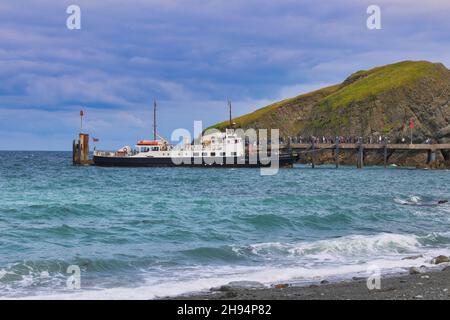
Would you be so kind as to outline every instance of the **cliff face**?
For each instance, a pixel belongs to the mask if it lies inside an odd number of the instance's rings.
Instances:
[[[415,122],[414,142],[422,142],[429,137],[438,142],[450,143],[450,71],[443,64],[424,61],[404,61],[364,71],[359,71],[351,75],[340,84],[325,88],[276,103],[246,115],[233,119],[238,128],[255,128],[280,129],[281,136],[337,136],[335,135],[374,137],[385,134],[393,142],[400,142],[403,137],[409,141],[410,130],[409,126],[410,118]],[[212,126],[221,129],[226,128],[228,121]]]

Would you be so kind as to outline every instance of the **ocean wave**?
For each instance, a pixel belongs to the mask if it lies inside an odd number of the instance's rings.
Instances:
[[[419,218],[430,219],[434,219],[433,221],[439,224],[447,224],[450,220],[450,216],[447,214],[450,213],[450,203],[445,197],[441,198],[422,197],[413,195],[409,197],[404,198],[396,197],[393,199],[394,203],[402,205],[402,211]]]
[[[212,270],[199,267],[195,270],[191,270],[192,275],[189,277],[185,274],[181,277],[163,280],[152,278],[147,279],[143,284],[135,287],[93,288],[70,292],[48,292],[26,297],[28,299],[82,299],[91,300],[114,299],[128,299],[147,300],[192,293],[207,292],[212,287],[224,285],[233,281],[257,281],[268,286],[282,282],[294,283],[299,285],[317,282],[325,279],[334,281],[350,279],[354,276],[363,277],[369,276],[374,268],[380,269],[382,275],[394,273],[405,272],[409,267],[425,265],[430,266],[427,262],[429,257],[425,257],[414,260],[388,259],[377,259],[357,264],[352,264],[281,267],[277,266],[255,267],[217,267]]]
[[[232,248],[236,253],[241,255],[249,253],[265,257],[285,255],[294,258],[335,259],[353,257],[364,257],[376,255],[397,254],[413,253],[420,250],[421,244],[418,237],[414,235],[408,235],[383,233],[372,236],[368,236],[356,235],[311,242],[304,242],[291,244],[283,243],[265,243],[253,244],[246,246],[236,246]]]
[[[244,246],[232,246],[201,248],[184,251],[188,256],[208,256],[214,259],[230,258],[256,256],[265,259],[266,263],[257,265],[231,264],[226,261],[220,265],[201,264],[186,266],[179,265],[165,268],[165,277],[157,272],[142,272],[142,283],[133,287],[116,285],[109,288],[94,286],[75,292],[61,292],[48,290],[40,293],[33,290],[33,295],[26,298],[54,299],[152,299],[192,292],[199,292],[234,281],[256,281],[269,285],[283,281],[295,283],[307,283],[324,279],[332,280],[346,279],[356,275],[363,276],[374,266],[382,270],[383,274],[406,271],[411,266],[430,265],[431,258],[439,254],[449,254],[449,248],[431,248],[423,244],[427,238],[445,235],[436,234],[423,237],[413,235],[380,233],[371,236],[363,235],[356,235],[318,241],[294,243],[261,243]],[[52,273],[46,275],[44,269],[39,267],[34,275],[38,284],[52,277]],[[401,259],[412,254],[420,254],[420,258],[408,260]],[[102,263],[95,263],[99,267],[92,269],[100,271]],[[56,279],[62,281],[59,274]],[[22,281],[30,281],[31,277]]]
[[[400,234],[382,233],[374,235],[354,235],[308,242],[288,243],[275,242],[250,244],[246,245],[237,245],[214,247],[204,247],[181,251],[181,253],[199,262],[206,262],[215,263],[219,262],[256,261],[271,261],[276,260],[282,262],[291,263],[294,261],[314,261],[319,262],[334,261],[367,260],[367,258],[391,256],[394,257],[420,253],[426,250],[428,245],[448,245],[450,242],[450,235],[447,233],[432,233],[424,236],[420,236],[409,234]]]
[[[182,254],[190,258],[192,258],[199,262],[228,262],[226,263],[235,262],[240,260],[245,262],[245,258],[235,252],[232,247],[228,246],[222,246],[220,247],[203,247],[181,251]]]
[[[69,261],[59,260],[30,260],[13,263],[7,266],[3,266],[0,271],[7,275],[14,275],[14,278],[20,278],[24,276],[28,276],[39,275],[44,272],[53,275],[53,274],[66,273],[68,267],[72,265],[79,266],[82,272],[118,272],[129,269],[139,270],[151,267],[156,267],[163,262],[154,257],[138,258],[122,255],[116,259],[112,258],[108,259],[93,259],[78,257]],[[8,280],[6,276],[4,277],[0,277],[0,282]]]
[[[412,196],[406,198],[402,198],[396,197],[393,199],[396,203],[404,205],[410,204],[412,205],[416,204],[420,204],[422,202],[422,198],[419,196],[412,195]]]
[[[447,199],[443,198],[422,197],[414,195],[406,198],[395,197],[393,200],[395,203],[403,205],[422,206],[431,206],[448,207],[449,203]]]
[[[56,260],[49,260],[23,261],[0,267],[0,298],[12,298],[34,296],[41,294],[48,294],[58,292],[62,294],[67,294],[67,280],[70,275],[69,267],[74,266],[79,267],[82,277],[82,281],[89,287],[95,286],[95,284],[102,283],[106,286],[112,283],[124,283],[126,277],[132,281],[138,282],[142,281],[141,275],[147,270],[153,268],[154,270],[165,267],[174,267],[174,264],[160,262],[153,258],[134,259],[131,257],[123,257],[116,259],[89,259],[80,257],[70,261]],[[101,274],[101,278],[96,277]]]

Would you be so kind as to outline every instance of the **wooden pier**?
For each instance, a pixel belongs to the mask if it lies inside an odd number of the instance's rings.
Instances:
[[[354,143],[317,143],[313,142],[311,143],[289,143],[280,145],[280,149],[291,150],[301,156],[302,155],[311,154],[311,164],[314,169],[316,162],[316,155],[321,152],[327,150],[334,150],[334,155],[336,168],[339,168],[339,152],[343,150],[350,150],[355,152],[357,156],[356,165],[359,169],[364,167],[364,150],[383,150],[383,163],[386,168],[388,161],[388,154],[397,151],[422,151],[428,153],[427,162],[428,165],[436,160],[436,152],[443,150],[450,151],[450,144],[394,144],[382,143],[376,144]]]

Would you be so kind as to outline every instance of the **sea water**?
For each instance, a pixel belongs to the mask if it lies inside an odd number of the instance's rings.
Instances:
[[[434,205],[440,200],[450,199],[450,172],[425,170],[342,167],[336,170],[332,167],[281,169],[275,176],[261,176],[259,169],[167,168],[121,168],[75,167],[71,165],[71,152],[0,152],[0,298],[24,298],[111,299],[120,298],[149,299],[205,290],[233,281],[245,280],[258,281],[267,285],[290,282],[302,284],[328,279],[335,280],[351,278],[377,268],[383,273],[402,272],[409,266],[427,264],[434,255],[450,253],[450,204]],[[76,266],[80,269],[79,289],[69,286],[68,266]],[[422,255],[417,260],[401,260],[410,255]]]

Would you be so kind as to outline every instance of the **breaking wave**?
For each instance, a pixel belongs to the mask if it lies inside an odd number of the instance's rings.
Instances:
[[[234,266],[224,264],[215,266],[207,265],[200,265],[184,268],[177,278],[176,268],[169,271],[171,275],[165,278],[158,277],[153,273],[142,273],[142,284],[134,287],[91,287],[77,292],[57,291],[48,291],[28,298],[53,299],[150,299],[192,292],[200,292],[233,281],[258,281],[267,285],[283,281],[301,284],[323,279],[338,280],[350,278],[356,275],[364,276],[373,265],[383,270],[383,273],[401,272],[412,266],[428,265],[432,257],[439,253],[447,253],[437,249],[430,250],[424,243],[432,238],[437,239],[438,234],[421,237],[410,235],[382,233],[371,236],[356,235],[318,241],[289,244],[285,243],[261,243],[239,246],[212,248],[200,248],[183,253],[190,255],[200,256],[204,255],[222,259],[238,259],[242,262],[253,257],[259,257],[265,261],[265,265],[238,264]],[[45,281],[49,283],[53,273],[48,274],[41,268],[23,278],[22,285],[32,285],[33,281]],[[63,280],[62,274],[57,272],[53,282],[61,284]],[[401,259],[410,255],[420,255],[418,259],[406,260]]]

